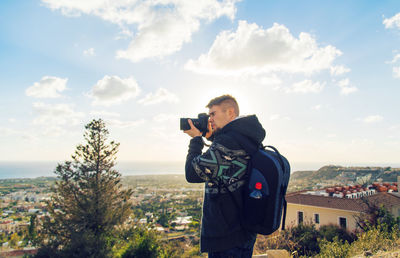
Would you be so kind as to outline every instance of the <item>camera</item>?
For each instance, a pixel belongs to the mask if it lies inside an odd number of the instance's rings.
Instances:
[[[191,119],[193,123],[193,124],[199,131],[203,133],[203,136],[208,130],[208,123],[209,115],[208,115],[205,113],[200,113],[199,115],[198,113],[198,118],[181,118],[180,121],[180,130],[190,130],[190,126],[188,122],[188,119]]]

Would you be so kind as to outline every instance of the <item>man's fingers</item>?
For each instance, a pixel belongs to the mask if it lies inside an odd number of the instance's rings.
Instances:
[[[192,120],[188,119],[188,122],[191,128],[188,130],[184,131],[184,133],[186,133],[192,137],[198,136],[202,136],[201,132],[194,126]]]
[[[205,135],[206,138],[209,139],[213,133],[211,123],[212,122],[208,121],[208,126],[207,124],[208,130]]]
[[[193,123],[191,119],[188,119],[188,122],[191,128],[192,129],[196,127],[194,126]]]

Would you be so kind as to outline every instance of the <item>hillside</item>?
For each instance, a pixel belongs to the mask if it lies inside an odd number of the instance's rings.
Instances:
[[[323,187],[328,185],[343,184],[368,184],[376,181],[389,182],[393,182],[397,181],[397,177],[400,176],[400,168],[382,167],[347,167],[331,165],[324,166],[315,171],[297,171],[292,174],[289,185],[289,191],[294,191],[306,189],[311,189],[317,187]]]

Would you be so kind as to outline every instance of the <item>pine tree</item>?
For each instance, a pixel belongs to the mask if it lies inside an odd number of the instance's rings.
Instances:
[[[111,252],[113,237],[117,226],[123,224],[130,214],[131,210],[131,204],[129,200],[132,194],[132,190],[122,189],[120,173],[113,169],[119,144],[113,141],[107,142],[109,133],[103,120],[93,120],[85,126],[86,130],[84,134],[85,143],[77,146],[71,161],[67,161],[63,164],[58,164],[55,171],[59,179],[53,189],[54,193],[47,207],[50,215],[44,220],[41,234],[42,244],[37,256],[94,257],[109,257]]]

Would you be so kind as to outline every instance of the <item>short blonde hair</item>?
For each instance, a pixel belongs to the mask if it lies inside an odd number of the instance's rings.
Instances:
[[[239,116],[239,107],[237,102],[235,98],[230,95],[226,94],[212,99],[207,105],[207,106],[205,107],[210,108],[215,105],[224,106],[224,108],[231,107],[233,107],[234,111],[234,114],[235,112],[236,116]]]

